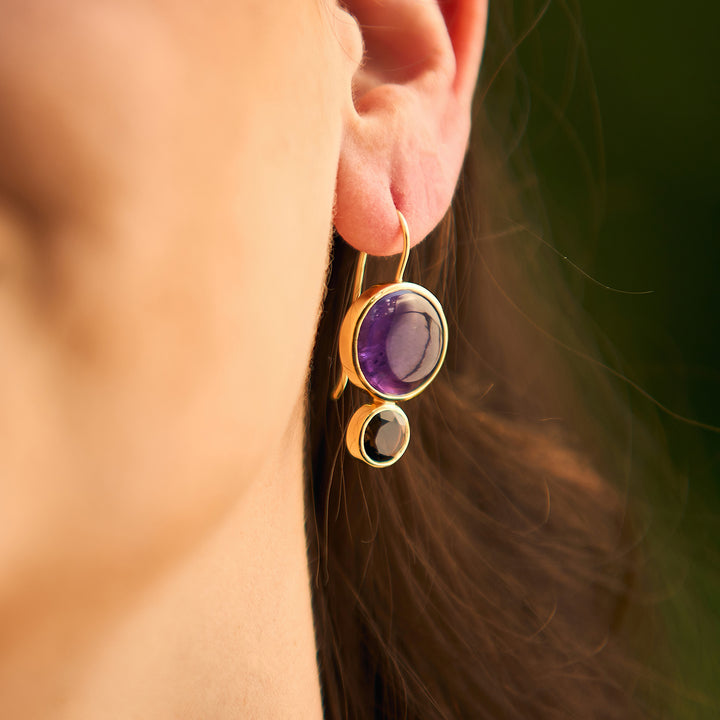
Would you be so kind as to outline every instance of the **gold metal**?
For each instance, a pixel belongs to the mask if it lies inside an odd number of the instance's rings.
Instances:
[[[353,302],[361,295],[367,258],[367,253],[361,251],[359,254],[355,273],[352,300]]]
[[[402,457],[409,444],[410,436],[410,428],[408,419],[403,410],[397,404],[378,401],[361,406],[353,415],[349,423],[346,434],[346,446],[351,455],[374,467],[381,468],[390,466]],[[363,441],[368,425],[374,416],[385,410],[389,410],[400,416],[404,421],[405,436],[402,446],[394,456],[386,461],[379,462],[368,456],[365,450]]]
[[[339,353],[344,375],[354,384],[365,389],[373,397],[393,401],[403,401],[415,397],[425,389],[435,377],[443,365],[447,350],[448,327],[441,304],[429,290],[417,284],[404,282],[372,286],[363,293],[351,306],[341,324],[339,335]],[[422,384],[408,393],[397,395],[382,393],[372,386],[365,377],[360,366],[357,344],[360,328],[365,317],[375,303],[387,295],[401,290],[407,290],[426,298],[435,309],[440,319],[443,336],[442,352],[434,370]]]
[[[336,401],[340,398],[347,384],[349,378],[348,377],[344,370],[341,370],[340,375],[332,392],[332,399]]]
[[[346,433],[346,445],[351,455],[374,467],[387,467],[397,461],[404,453],[409,443],[410,429],[406,414],[394,402],[407,400],[421,393],[433,380],[443,365],[447,350],[448,326],[441,304],[429,290],[416,284],[403,281],[410,250],[410,242],[408,226],[403,214],[397,211],[403,237],[403,249],[394,282],[372,286],[363,292],[367,253],[359,252],[355,271],[352,300],[340,327],[338,351],[342,370],[332,394],[333,399],[339,400],[349,380],[355,385],[366,390],[372,398],[372,403],[361,406],[351,418]],[[382,393],[368,382],[361,369],[358,350],[359,332],[365,318],[374,305],[389,294],[405,290],[425,298],[435,310],[440,320],[442,336],[441,354],[431,374],[416,388],[404,394],[396,395]],[[399,452],[387,461],[379,463],[366,454],[364,439],[369,424],[373,417],[384,410],[390,410],[403,418],[405,433],[403,444]]]
[[[402,283],[404,274],[407,265],[410,248],[410,241],[408,225],[402,213],[398,210],[397,212],[401,227],[403,236],[403,249],[400,263],[397,270],[395,280],[396,283]]]
[[[409,256],[410,248],[410,244],[409,229],[406,220],[400,211],[396,210],[400,224],[403,237],[403,248],[401,257],[395,277],[395,283],[402,283]],[[359,252],[354,279],[352,302],[353,303],[361,296],[367,258],[367,253]],[[332,393],[332,398],[337,401],[342,394],[345,388],[349,378],[347,371],[343,368],[337,381]],[[440,315],[444,323],[444,316],[440,307]],[[436,299],[435,303],[439,306]]]

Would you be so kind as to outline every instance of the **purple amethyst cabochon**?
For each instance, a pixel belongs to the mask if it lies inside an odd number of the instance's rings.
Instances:
[[[443,358],[445,340],[444,325],[437,310],[428,298],[410,289],[399,289],[382,297],[373,304],[363,319],[359,329],[357,343],[357,355],[361,372],[369,385],[384,396],[402,396],[412,392],[427,382],[433,375]]]

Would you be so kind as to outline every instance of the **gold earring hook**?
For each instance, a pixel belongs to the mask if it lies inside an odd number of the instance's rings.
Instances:
[[[406,220],[400,211],[396,210],[402,231],[403,239],[403,247],[402,254],[395,277],[395,283],[402,283],[404,274],[408,260],[410,248],[410,244],[409,229]],[[367,256],[366,252],[359,252],[355,273],[353,288],[353,294],[351,304],[361,295],[364,279]],[[348,377],[343,368],[332,393],[332,398],[337,401],[345,389],[348,379]]]
[[[409,256],[410,248],[410,242],[409,229],[406,220],[401,212],[398,209],[397,212],[401,227],[403,236],[403,249],[401,259],[396,274],[395,283],[402,283]]]

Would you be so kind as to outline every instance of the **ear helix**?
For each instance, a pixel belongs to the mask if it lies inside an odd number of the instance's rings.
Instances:
[[[402,281],[410,250],[409,230],[404,216],[397,210],[403,236],[404,248],[394,282],[373,286],[362,292],[367,253],[360,252],[356,268],[352,303],[341,324],[339,336],[339,355],[343,371],[332,393],[333,400],[339,399],[348,381],[368,392],[372,402],[360,407],[351,419],[346,432],[346,448],[355,457],[374,467],[386,467],[396,462],[404,453],[409,443],[410,431],[408,419],[397,403],[415,397],[427,387],[441,369],[447,350],[447,323],[441,304],[431,292],[419,285]]]

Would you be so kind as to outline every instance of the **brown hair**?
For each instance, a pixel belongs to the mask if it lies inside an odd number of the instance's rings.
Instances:
[[[496,81],[496,67],[508,68],[509,16],[493,7],[484,75],[476,95],[472,141],[452,208],[440,226],[411,254],[410,278],[434,291],[447,311],[451,343],[445,367],[427,391],[404,406],[411,422],[412,440],[404,459],[391,468],[376,470],[355,461],[344,449],[343,433],[352,412],[363,402],[360,391],[348,389],[338,403],[329,398],[338,371],[337,331],[350,299],[355,253],[336,237],[311,369],[307,443],[309,551],[322,688],[327,718],[581,718],[641,716],[642,696],[635,691],[637,675],[626,627],[627,601],[638,576],[639,562],[618,459],[606,451],[619,443],[612,430],[623,427],[628,412],[606,379],[590,365],[578,376],[563,345],[583,347],[579,305],[566,290],[558,269],[538,257],[539,248],[517,208],[528,210],[526,159],[519,150],[508,156],[506,135],[516,128],[512,98]],[[393,275],[390,263],[373,261],[380,280]]]

